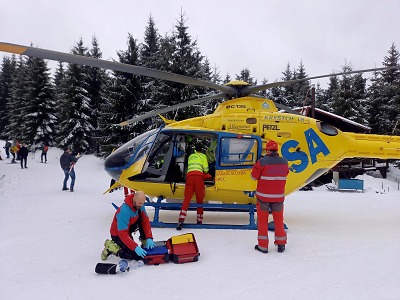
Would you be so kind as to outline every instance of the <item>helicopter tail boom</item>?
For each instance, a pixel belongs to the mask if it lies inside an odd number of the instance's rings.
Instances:
[[[388,159],[400,159],[400,136],[394,136],[382,135],[366,134],[352,133],[346,132],[345,134],[356,141],[356,148],[348,151],[349,157],[371,158]]]

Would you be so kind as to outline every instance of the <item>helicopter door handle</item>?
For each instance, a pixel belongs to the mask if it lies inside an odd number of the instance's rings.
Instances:
[[[255,112],[255,109],[253,108],[247,108],[247,112],[248,111],[250,110]]]

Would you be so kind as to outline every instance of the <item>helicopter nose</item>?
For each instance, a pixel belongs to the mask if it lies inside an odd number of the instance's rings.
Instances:
[[[105,160],[104,165],[105,170],[113,179],[118,181],[120,177],[122,172],[126,167],[127,162],[126,161],[123,155],[118,151],[115,151],[109,155]]]

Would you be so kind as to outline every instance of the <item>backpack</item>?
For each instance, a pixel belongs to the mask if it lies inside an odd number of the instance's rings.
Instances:
[[[44,152],[47,152],[48,150],[48,146],[44,146],[43,149]]]

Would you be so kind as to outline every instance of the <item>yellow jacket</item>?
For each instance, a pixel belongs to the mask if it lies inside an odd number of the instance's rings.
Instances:
[[[18,147],[15,145],[11,147],[10,150],[11,153],[17,153],[18,151]]]
[[[188,161],[188,173],[194,171],[198,171],[204,173],[208,173],[209,169],[207,158],[208,157],[204,154],[200,152],[199,153],[195,151],[194,153],[189,156]]]

